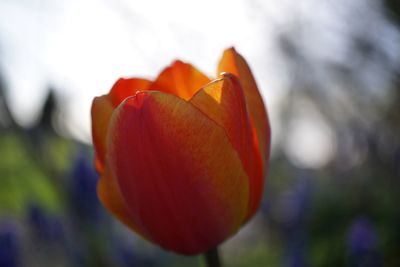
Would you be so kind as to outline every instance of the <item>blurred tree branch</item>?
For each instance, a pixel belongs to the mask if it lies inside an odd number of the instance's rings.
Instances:
[[[6,133],[10,133],[17,137],[22,142],[28,157],[32,160],[39,169],[49,180],[54,188],[61,194],[66,194],[61,181],[62,173],[55,168],[51,158],[43,152],[43,140],[50,138],[54,138],[56,136],[51,123],[52,117],[57,107],[57,106],[54,94],[51,89],[50,89],[39,120],[31,129],[25,129],[17,123],[13,116],[5,95],[5,84],[4,79],[0,75],[0,106],[5,122],[2,130]]]

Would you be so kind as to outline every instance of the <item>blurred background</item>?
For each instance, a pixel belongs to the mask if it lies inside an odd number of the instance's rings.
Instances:
[[[272,127],[272,155],[262,206],[257,216],[236,235],[220,247],[225,266],[283,266],[291,267],[316,266],[400,266],[400,2],[396,0],[308,0],[296,1],[236,0],[170,1],[86,0],[0,0],[0,267],[78,266],[205,266],[202,257],[186,257],[166,252],[142,240],[109,215],[98,202],[95,187],[98,176],[93,167],[93,153],[90,130],[90,107],[93,97],[107,93],[118,77],[139,76],[152,79],[167,65],[177,58],[192,63],[212,78],[223,49],[233,45],[248,60],[268,108]]]

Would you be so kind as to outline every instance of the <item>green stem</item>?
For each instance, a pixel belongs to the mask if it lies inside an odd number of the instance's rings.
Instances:
[[[222,267],[222,265],[219,256],[218,252],[218,248],[216,247],[212,249],[211,249],[203,254],[206,260],[207,264],[208,267]]]

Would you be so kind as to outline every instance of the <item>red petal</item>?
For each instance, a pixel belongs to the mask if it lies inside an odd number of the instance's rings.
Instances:
[[[105,159],[106,147],[106,139],[109,121],[114,110],[124,99],[135,94],[138,90],[145,90],[149,86],[151,82],[147,80],[138,78],[126,79],[120,78],[113,86],[108,95],[97,97],[93,100],[91,111],[92,121],[92,136],[96,154],[95,162],[97,171],[101,173],[103,172]]]
[[[223,129],[193,106],[178,97],[160,92],[152,92],[146,91],[128,99],[117,109],[112,119],[109,138],[110,167],[118,181],[119,187],[135,224],[154,241],[166,249],[185,254],[195,254],[203,252],[217,245],[237,231],[246,215],[248,202],[248,179],[237,153],[229,141]]]
[[[125,204],[118,187],[117,182],[114,177],[110,173],[108,168],[106,166],[105,170],[99,180],[97,186],[97,193],[102,204],[113,214],[121,221],[126,225],[138,233],[143,237],[146,238],[146,236],[132,220],[128,209]]]
[[[105,160],[106,143],[106,139],[108,128],[109,122],[114,109],[107,95],[102,95],[104,96],[97,97],[93,100],[91,109],[92,123],[92,134],[93,142],[95,150],[96,157],[95,158],[97,171],[101,173],[103,172]]]
[[[110,100],[113,104],[114,108],[115,108],[124,100],[128,97],[133,96],[135,95],[137,91],[140,91],[147,90],[151,84],[151,81],[145,79],[137,78],[132,78],[128,79],[120,78],[113,86],[110,92],[109,93]]]
[[[249,177],[250,194],[249,195],[249,217],[253,210],[258,208],[260,199],[258,195],[263,183],[262,167],[259,153],[253,143],[253,134],[251,125],[249,121],[245,100],[241,85],[235,76],[227,73],[222,76],[223,78],[209,84],[193,96],[190,102],[210,118],[224,128],[233,146],[238,152],[244,167]]]
[[[258,90],[255,80],[247,63],[243,57],[232,48],[225,50],[218,66],[218,72],[229,72],[237,76],[239,79],[243,89],[250,118],[250,122],[254,128],[253,133],[255,147],[259,149],[262,158],[263,170],[263,174],[265,175],[267,171],[270,147],[270,129],[268,117],[262,98]],[[253,193],[256,194],[255,198],[261,199],[263,188],[263,179],[262,184],[258,185],[259,191]],[[258,209],[254,208],[253,213]]]
[[[210,79],[203,74],[190,64],[184,63],[180,61],[175,61],[172,65],[163,70],[154,82],[150,87],[149,90],[153,90],[160,91],[167,93],[173,94],[183,99],[187,100],[191,98],[199,89],[205,85],[210,82]]]

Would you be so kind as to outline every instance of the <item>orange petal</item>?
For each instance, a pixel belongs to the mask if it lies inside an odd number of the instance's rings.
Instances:
[[[172,65],[163,70],[149,88],[149,90],[155,90],[164,92],[176,95],[183,99],[187,100],[191,98],[199,89],[205,85],[210,82],[210,79],[203,74],[190,64],[184,63],[180,61],[175,61]]]
[[[96,154],[95,162],[97,171],[102,173],[104,168],[105,155],[106,151],[106,137],[110,118],[114,109],[126,98],[133,95],[140,90],[146,90],[151,83],[150,81],[143,79],[136,78],[128,79],[120,78],[113,86],[108,95],[97,97],[93,100],[91,112],[92,120],[92,136]]]
[[[143,237],[149,239],[135,224],[132,220],[128,210],[120,193],[118,187],[117,182],[110,172],[106,166],[105,170],[99,180],[97,186],[97,193],[100,200],[103,205],[115,216],[126,225],[138,233]]]
[[[249,177],[249,199],[248,216],[251,216],[254,210],[258,208],[260,197],[260,188],[263,184],[262,166],[259,153],[253,143],[253,133],[249,120],[244,96],[241,85],[235,76],[227,73],[223,77],[223,78],[210,83],[193,96],[190,102],[210,118],[224,128],[233,146],[238,152],[244,167]]]
[[[96,168],[99,173],[103,172],[105,160],[106,143],[106,139],[108,128],[109,122],[114,109],[110,100],[107,95],[102,95],[104,96],[97,97],[93,100],[91,109],[92,123],[92,137],[96,155],[95,160],[96,164]]]
[[[166,249],[185,254],[197,254],[214,247],[238,230],[246,215],[248,202],[248,178],[243,168],[238,154],[232,146],[222,128],[189,103],[175,96],[159,92],[144,91],[139,93],[134,97],[128,99],[114,112],[108,137],[109,163],[112,171],[117,178],[120,190],[132,217],[132,221],[155,242]]]
[[[243,57],[233,48],[231,48],[224,51],[223,55],[218,67],[218,72],[229,72],[237,76],[242,84],[251,121],[252,124],[255,129],[255,136],[256,138],[255,143],[259,143],[260,150],[263,160],[264,174],[266,170],[269,158],[270,142],[270,129],[268,117],[262,98],[258,90],[255,80],[247,63]]]
[[[113,104],[114,108],[118,106],[125,99],[130,96],[134,96],[137,91],[147,90],[151,84],[151,81],[145,79],[137,78],[132,78],[128,79],[120,78],[113,86],[110,92],[109,93],[110,100]]]

